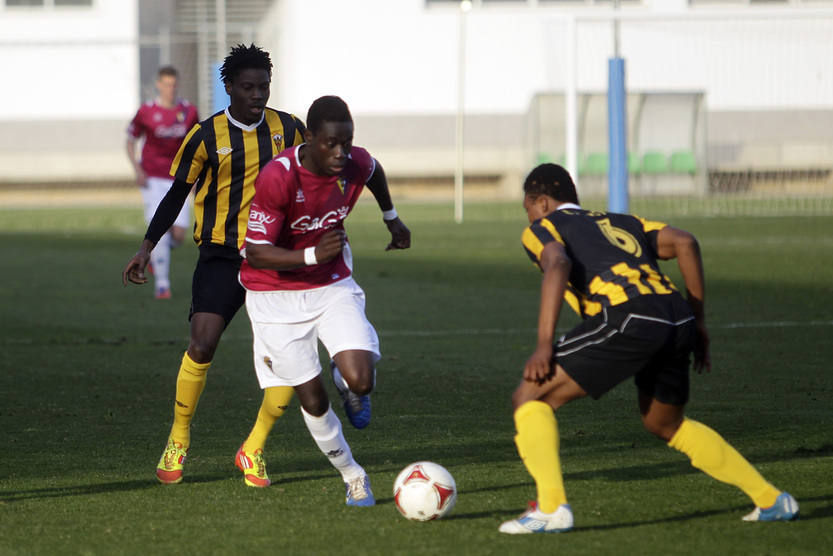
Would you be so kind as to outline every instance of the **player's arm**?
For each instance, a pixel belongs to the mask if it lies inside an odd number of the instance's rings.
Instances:
[[[543,272],[538,323],[538,333],[536,350],[527,361],[524,370],[524,379],[531,382],[542,383],[552,374],[552,345],[556,326],[560,313],[572,265],[571,261],[563,245],[556,241],[551,241],[545,245],[540,255],[539,262],[540,267]]]
[[[335,229],[324,233],[316,246],[305,249],[292,250],[266,243],[255,243],[247,239],[245,251],[245,257],[251,267],[258,269],[286,270],[328,262],[335,258],[342,251],[346,241],[346,235],[343,230]]]
[[[656,238],[658,256],[663,259],[676,258],[686,288],[687,300],[694,314],[699,332],[697,345],[694,352],[695,368],[698,372],[705,369],[710,371],[709,339],[705,321],[705,286],[704,269],[699,244],[694,235],[686,231],[671,226],[667,226],[658,231]]]
[[[126,152],[134,171],[136,182],[140,187],[147,187],[146,181],[147,177],[137,158],[136,147],[136,140],[133,136],[128,134],[126,142]]]
[[[380,163],[376,159],[374,170],[367,182],[366,186],[374,196],[380,209],[383,211],[383,220],[391,234],[391,241],[385,250],[398,249],[406,249],[410,247],[411,232],[403,223],[396,213],[391,197],[385,173]]]
[[[127,285],[127,281],[138,284],[147,283],[147,278],[144,273],[146,267],[150,259],[150,253],[161,238],[174,223],[186,200],[192,186],[178,177],[158,206],[150,223],[138,252],[129,260],[123,272],[123,284]]]

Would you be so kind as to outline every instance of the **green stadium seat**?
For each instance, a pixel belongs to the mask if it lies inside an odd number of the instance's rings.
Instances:
[[[639,157],[634,153],[628,152],[627,160],[628,168],[629,173],[636,175],[641,174],[641,165]]]
[[[551,163],[555,161],[554,160],[552,156],[548,153],[544,152],[539,152],[537,155],[536,160],[537,158],[537,164]]]
[[[678,174],[687,174],[694,175],[697,171],[696,159],[694,153],[690,151],[676,151],[671,154],[670,167],[672,172]]]
[[[642,172],[646,174],[658,174],[667,173],[669,170],[669,165],[668,158],[663,153],[656,151],[648,151],[643,154],[642,159]]]
[[[585,174],[593,176],[607,175],[609,168],[609,164],[608,155],[605,153],[591,153],[584,159],[584,163],[582,169]]]

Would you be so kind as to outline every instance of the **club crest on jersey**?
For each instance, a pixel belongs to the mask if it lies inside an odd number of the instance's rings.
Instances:
[[[272,135],[273,140],[278,151],[282,151],[283,138],[282,134],[276,133]]]
[[[178,121],[180,122],[184,122],[185,118],[185,116],[184,112],[178,111],[176,116]]]
[[[337,180],[337,185],[339,189],[342,194],[343,195],[348,184],[347,180],[343,178],[339,177]]]
[[[305,198],[302,190],[298,188],[296,195],[295,202],[297,203],[301,203],[305,202]]]

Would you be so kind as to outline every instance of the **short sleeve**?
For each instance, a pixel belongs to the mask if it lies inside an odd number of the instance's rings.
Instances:
[[[269,162],[260,172],[255,184],[255,194],[250,208],[245,241],[256,244],[275,244],[284,224],[289,196],[287,192],[289,160],[284,157],[279,157]]]
[[[647,239],[653,255],[656,257],[658,252],[657,241],[657,236],[659,231],[667,226],[667,224],[659,221],[652,221],[636,216],[635,216],[640,223]]]
[[[136,139],[140,137],[145,133],[144,128],[142,121],[142,109],[140,108],[134,116],[134,117],[129,124],[127,130],[128,135],[133,138]]]
[[[191,185],[196,182],[203,170],[208,158],[207,153],[203,139],[202,127],[197,123],[189,132],[184,139],[171,165],[170,175]]]
[[[563,244],[565,243],[553,224],[545,217],[534,222],[523,231],[521,240],[524,248],[533,263],[540,264],[540,258],[545,246],[549,243],[555,241]]]

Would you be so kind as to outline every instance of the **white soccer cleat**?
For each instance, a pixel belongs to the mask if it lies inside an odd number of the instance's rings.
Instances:
[[[552,513],[546,513],[539,511],[536,502],[530,502],[526,511],[517,518],[503,523],[499,528],[499,532],[510,534],[551,533],[567,532],[573,528],[574,520],[570,504],[562,504]]]
[[[758,521],[789,521],[797,518],[799,514],[799,507],[797,501],[788,493],[782,492],[777,498],[774,504],[767,508],[756,507],[753,511],[742,518],[742,520],[751,522]]]

